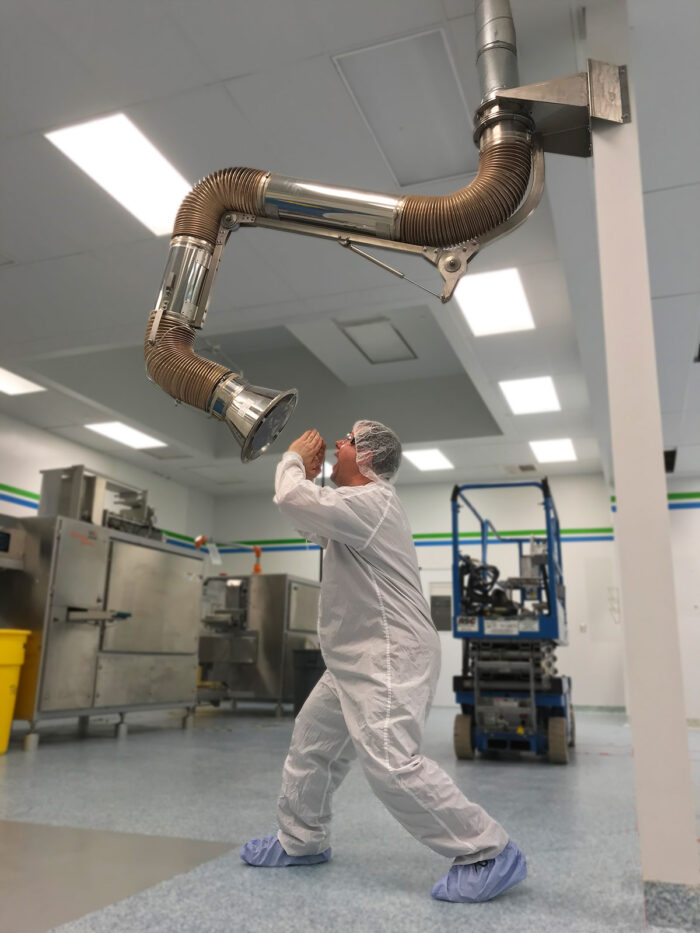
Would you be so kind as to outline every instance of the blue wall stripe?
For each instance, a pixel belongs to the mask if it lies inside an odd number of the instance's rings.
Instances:
[[[3,493],[0,493],[0,500],[28,507],[37,510],[39,506],[38,502],[23,499],[18,497]]]
[[[581,536],[562,537],[562,543],[573,542],[600,541],[614,541],[614,535],[595,535],[587,536],[583,535]]]
[[[305,545],[261,546],[263,553],[294,551],[316,551],[320,550],[319,546],[311,544]],[[575,542],[602,541],[614,541],[613,535],[598,535],[589,537],[583,536],[576,536],[568,538],[562,538],[562,543]],[[450,538],[442,541],[414,541],[415,547],[444,547],[453,545]],[[246,554],[250,553],[247,549],[219,548],[219,554]],[[480,543],[471,539],[461,539],[461,545],[468,544],[477,545]],[[510,542],[489,541],[489,544],[506,544]]]
[[[700,502],[674,502],[669,504],[669,510],[688,509],[696,509],[700,508]]]
[[[194,545],[186,542],[165,537],[165,543],[171,545],[187,549],[193,550],[197,550]]]

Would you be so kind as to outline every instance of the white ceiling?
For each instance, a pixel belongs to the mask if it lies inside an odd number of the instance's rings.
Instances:
[[[300,389],[300,405],[272,452],[246,467],[225,427],[173,401],[144,378],[142,338],[165,266],[169,238],[153,236],[46,141],[43,133],[93,117],[123,110],[191,182],[229,165],[248,165],[287,175],[384,192],[449,193],[471,181],[476,150],[450,151],[448,163],[462,166],[459,175],[402,188],[334,63],[334,56],[437,29],[443,32],[456,81],[449,112],[455,135],[431,133],[437,146],[470,133],[471,113],[478,101],[472,0],[197,0],[145,0],[139,3],[104,0],[4,0],[0,49],[0,289],[4,330],[0,364],[48,387],[48,393],[0,398],[0,412],[220,496],[270,488],[277,455],[306,426],[318,427],[330,442],[347,431],[357,417],[376,417],[394,426],[409,448],[437,444],[455,464],[454,482],[514,477],[519,466],[535,463],[527,440],[572,436],[580,460],[547,467],[547,474],[603,471],[611,477],[591,166],[588,160],[547,156],[547,194],[528,224],[475,257],[469,274],[518,266],[531,305],[536,330],[474,339],[454,301],[447,305],[329,242],[267,230],[240,230],[231,237],[217,278],[210,313],[198,342],[204,355],[236,365],[254,384]],[[700,474],[700,366],[693,363],[700,341],[700,277],[696,230],[700,207],[700,123],[697,107],[700,7],[695,0],[629,0],[632,45],[630,71],[636,90],[649,252],[665,445],[679,448],[675,474]],[[581,68],[578,4],[555,0],[513,0],[522,84],[573,73]],[[337,324],[387,317],[412,347],[418,359],[371,366]],[[498,380],[553,375],[563,411],[514,417],[506,406]],[[167,442],[162,450],[132,452],[83,428],[85,422],[118,418]],[[390,132],[401,133],[408,112],[418,127],[435,127],[430,95],[411,96],[395,86],[397,118]],[[382,257],[431,291],[442,288],[435,269],[421,260],[394,254]],[[420,473],[407,461],[398,482],[445,480],[447,473]]]

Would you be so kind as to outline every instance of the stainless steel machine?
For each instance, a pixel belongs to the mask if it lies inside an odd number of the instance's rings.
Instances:
[[[65,515],[14,518],[0,515],[0,625],[31,630],[18,690],[15,717],[31,722],[24,747],[33,747],[38,741],[37,725],[44,720],[77,716],[84,731],[91,715],[119,713],[118,735],[126,731],[126,712],[175,706],[187,709],[184,724],[189,724],[196,702],[198,633],[200,610],[202,557],[148,536],[153,521],[150,513],[135,534]],[[49,473],[58,506],[68,511],[85,509],[97,516],[95,496],[63,495],[71,489],[87,489],[83,467],[63,471],[63,480]],[[87,485],[98,491],[106,489],[105,477],[97,477]],[[138,526],[136,515],[125,520]],[[42,486],[42,512],[47,503]]]
[[[197,696],[201,702],[244,699],[276,701],[278,710],[282,703],[292,701],[294,682],[294,650],[299,649],[318,649],[317,623],[320,586],[318,582],[281,574],[254,575],[247,576],[212,576],[204,581],[202,596],[202,619],[199,641],[199,658],[201,678]]]
[[[39,517],[61,515],[155,539],[162,540],[162,532],[156,528],[154,511],[147,503],[147,491],[90,471],[81,464],[70,467],[42,471],[42,481],[38,513]]]

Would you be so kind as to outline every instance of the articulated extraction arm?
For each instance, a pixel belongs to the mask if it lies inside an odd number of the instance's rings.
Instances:
[[[500,99],[499,92],[518,85],[515,33],[508,0],[476,0],[477,59],[483,97],[476,113],[474,138],[480,152],[478,173],[469,185],[448,196],[386,195],[286,177],[251,168],[231,168],[216,172],[199,182],[183,201],[176,218],[169,255],[156,305],[150,317],[144,344],[148,376],[173,397],[225,421],[240,444],[244,463],[260,455],[283,429],[296,404],[296,390],[279,391],[253,386],[223,365],[199,357],[193,350],[195,332],[204,324],[213,283],[224,246],[232,230],[246,226],[262,226],[331,239],[400,276],[398,272],[360,248],[369,245],[421,255],[437,267],[444,280],[441,301],[449,300],[470,259],[487,243],[521,223],[538,204],[543,188],[543,153],[533,136],[533,123],[524,102]]]

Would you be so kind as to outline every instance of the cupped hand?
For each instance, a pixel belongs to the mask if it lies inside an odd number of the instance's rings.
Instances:
[[[305,432],[288,447],[288,451],[297,453],[302,457],[307,479],[314,479],[321,471],[326,449],[325,442],[316,429],[310,429]]]

